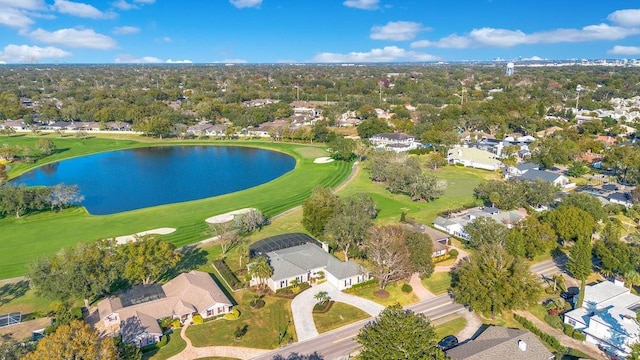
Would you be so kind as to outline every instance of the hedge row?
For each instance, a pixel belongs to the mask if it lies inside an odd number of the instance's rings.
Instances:
[[[586,339],[586,334],[585,334],[581,331],[576,329],[572,326],[570,324],[564,323],[563,324],[563,332],[568,336],[580,341],[585,341]]]
[[[230,287],[234,290],[238,290],[243,288],[242,283],[238,279],[233,272],[229,267],[224,260],[220,259],[213,261],[212,265],[218,272]]]
[[[562,353],[567,353],[567,348],[562,345],[558,340],[558,339],[546,333],[545,333],[535,326],[532,322],[525,318],[519,315],[515,314],[514,315],[515,320],[528,330],[529,330],[554,349]]]
[[[375,279],[371,279],[369,280],[368,280],[358,284],[357,283],[344,291],[348,293],[353,292],[358,289],[365,288],[367,288],[378,285]]]

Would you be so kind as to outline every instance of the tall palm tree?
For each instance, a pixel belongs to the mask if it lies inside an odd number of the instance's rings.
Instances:
[[[273,268],[269,264],[266,257],[260,256],[254,261],[248,265],[249,274],[253,277],[259,279],[259,285],[264,288],[267,283],[267,279],[273,275]]]
[[[640,285],[640,273],[634,270],[630,270],[624,274],[624,279],[626,284],[628,284],[630,289],[632,289],[634,285]]]

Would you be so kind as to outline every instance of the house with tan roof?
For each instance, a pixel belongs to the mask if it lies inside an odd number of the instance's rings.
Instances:
[[[528,331],[497,326],[490,326],[474,339],[470,341],[446,351],[447,357],[453,360],[494,360],[499,359],[522,360],[550,360],[555,358],[554,354],[549,351],[540,341],[535,335]]]
[[[163,335],[157,320],[165,318],[176,318],[183,322],[198,314],[205,318],[226,314],[231,310],[233,303],[207,272],[192,271],[188,273],[183,273],[161,286],[157,284],[137,286],[118,296],[105,299],[98,303],[98,309],[99,319],[109,333],[122,335],[123,340],[141,347],[158,342]]]

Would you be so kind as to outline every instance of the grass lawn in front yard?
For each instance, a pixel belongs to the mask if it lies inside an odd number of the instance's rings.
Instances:
[[[443,294],[447,292],[451,285],[451,274],[448,272],[439,272],[437,273],[433,273],[430,277],[426,279],[422,279],[423,285],[433,293],[437,295]]]
[[[436,338],[439,340],[443,338],[448,335],[456,335],[464,329],[467,323],[465,318],[457,316],[455,314],[440,320],[444,320],[443,322],[439,321],[435,325]]]
[[[180,337],[180,333],[181,329],[177,329],[176,332],[170,334],[168,343],[163,347],[157,351],[144,354],[143,357],[144,360],[150,359],[151,360],[164,360],[169,358],[183,351],[186,347],[186,342]]]
[[[273,349],[286,343],[291,336],[295,342],[297,340],[291,314],[290,307],[291,300],[267,295],[263,298],[266,305],[260,309],[252,309],[249,304],[253,298],[254,292],[248,290],[244,290],[232,294],[240,304],[236,307],[242,315],[236,320],[215,319],[200,325],[191,325],[187,330],[187,335],[195,347],[214,346],[238,346],[265,349]],[[236,329],[248,325],[246,334],[240,339],[236,341],[234,333]],[[278,343],[279,337],[279,331],[284,331],[286,327],[286,335],[281,345]]]
[[[406,282],[402,281],[401,281],[387,285],[385,289],[390,295],[386,298],[381,298],[375,295],[375,292],[379,290],[379,286],[377,284],[370,287],[357,289],[353,291],[349,291],[348,293],[353,295],[362,297],[373,301],[386,307],[387,306],[398,304],[404,306],[415,303],[419,301],[418,297],[412,292],[408,294],[401,291],[401,286]]]
[[[29,313],[38,312],[45,314],[51,309],[52,300],[36,295],[34,290],[30,288],[28,280],[22,280],[17,282],[6,282],[0,285],[0,314],[15,312],[22,312],[24,316]]]
[[[327,313],[314,313],[313,318],[317,329],[319,333],[323,333],[370,317],[369,314],[357,308],[347,304],[339,302],[335,302]]]

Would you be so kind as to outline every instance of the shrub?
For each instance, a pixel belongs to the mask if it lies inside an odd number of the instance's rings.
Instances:
[[[224,319],[229,320],[235,320],[239,318],[240,317],[240,313],[238,309],[237,308],[233,308],[230,312],[224,315]]]
[[[192,320],[193,324],[202,324],[204,322],[202,316],[200,314],[198,314],[194,316],[193,315]]]
[[[413,292],[411,291],[413,290],[411,285],[407,284],[403,284],[401,288],[401,291],[408,294],[409,293]]]
[[[334,303],[334,301],[327,301],[323,303],[317,303],[315,304],[313,309],[313,313],[324,313],[328,312]]]
[[[160,341],[154,344],[145,346],[140,349],[142,353],[144,353],[156,351],[165,346],[166,346],[169,340],[169,335],[167,334],[168,335],[163,335],[160,339]]]
[[[215,260],[212,264],[213,266],[224,280],[233,290],[237,290],[242,288],[242,284],[235,275],[225,262],[224,260]]]
[[[325,273],[322,271],[318,271],[317,274],[317,278],[320,279],[324,279],[325,277]]]
[[[248,329],[248,325],[244,324],[243,326],[239,326],[235,329],[234,334],[234,335],[236,339],[240,339],[246,334]]]
[[[371,279],[361,283],[353,285],[351,288],[345,290],[345,292],[352,292],[358,289],[365,288],[374,287],[372,286],[377,286],[377,283],[375,279]]]
[[[450,257],[453,258],[457,258],[459,254],[459,251],[456,249],[451,249],[449,252]]]
[[[160,319],[159,322],[162,329],[168,329],[171,327],[174,320],[172,317],[167,317]]]
[[[250,304],[251,308],[255,309],[259,309],[265,306],[265,301],[261,298],[257,298],[253,300],[252,300]]]
[[[571,325],[567,323],[564,323],[562,324],[563,328],[563,333],[568,336],[572,336],[574,331],[574,329]]]
[[[562,345],[558,340],[558,339],[548,334],[543,332],[538,328],[529,320],[519,315],[515,314],[514,315],[515,320],[528,330],[532,332],[551,347],[559,352],[565,353],[568,349]]]
[[[572,335],[571,337],[577,340],[581,341],[585,341],[586,339],[586,334],[578,330],[574,330]]]
[[[563,323],[559,316],[555,315],[551,315],[547,314],[549,315],[545,315],[544,320],[550,325],[555,328],[559,329],[563,329]]]
[[[72,307],[70,310],[70,314],[71,314],[73,318],[78,320],[83,319],[82,308],[80,307]]]
[[[171,324],[173,325],[171,326],[175,329],[181,328],[182,324],[180,320],[181,319],[174,319]]]

